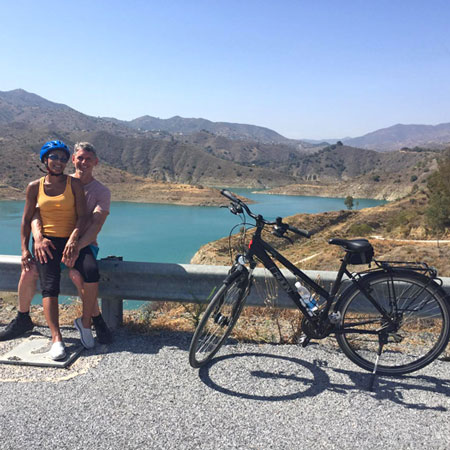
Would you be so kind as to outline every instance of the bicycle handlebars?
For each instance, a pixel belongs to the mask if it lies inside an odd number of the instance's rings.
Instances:
[[[229,199],[233,204],[231,208],[230,206],[230,211],[234,214],[240,212],[238,206],[244,209],[250,217],[267,225],[274,225],[278,235],[279,233],[283,238],[283,234],[287,231],[290,231],[304,237],[309,238],[311,237],[311,233],[305,230],[294,227],[288,224],[282,222],[282,218],[278,216],[275,222],[271,222],[266,220],[260,215],[255,215],[249,208],[245,203],[236,197],[229,191],[225,189],[221,189],[221,194]]]

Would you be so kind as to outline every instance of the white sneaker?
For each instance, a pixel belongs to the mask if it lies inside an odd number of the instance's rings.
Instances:
[[[49,352],[49,355],[51,359],[56,360],[60,360],[65,358],[66,356],[65,348],[63,342],[59,341],[53,343]]]
[[[81,318],[77,318],[74,322],[75,327],[76,327],[80,334],[80,339],[83,346],[87,349],[92,349],[95,345],[95,343],[91,328],[84,328],[82,322]]]

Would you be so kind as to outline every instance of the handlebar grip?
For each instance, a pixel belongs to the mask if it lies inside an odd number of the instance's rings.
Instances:
[[[239,203],[239,200],[235,197],[233,196],[231,192],[225,189],[222,189],[221,192],[222,195],[226,197],[233,202],[238,203]]]
[[[304,237],[309,238],[311,237],[311,233],[308,231],[301,229],[299,229],[290,225],[289,224],[288,229],[291,231],[295,233]]]

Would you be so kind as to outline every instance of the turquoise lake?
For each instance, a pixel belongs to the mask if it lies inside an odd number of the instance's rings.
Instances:
[[[199,247],[209,242],[228,235],[231,227],[239,222],[239,218],[231,214],[226,208],[210,207],[194,207],[158,204],[149,204],[122,202],[112,202],[111,213],[103,228],[99,239],[100,251],[99,258],[111,255],[122,256],[124,260],[135,261],[188,263]],[[299,213],[313,213],[345,209],[344,199],[330,198],[255,194],[248,190],[239,189],[233,191],[258,202],[249,206],[253,211],[269,219],[273,219],[278,216],[284,217]],[[0,204],[0,254],[20,255],[20,225],[24,202],[3,200]],[[357,209],[375,206],[385,202],[368,199],[359,199],[355,201]],[[224,204],[228,204],[225,197]]]
[[[156,204],[148,204],[124,202],[112,202],[111,211],[98,239],[100,247],[99,259],[113,254],[129,261],[189,263],[194,254],[202,245],[228,235],[232,227],[239,223],[239,217],[232,215],[227,208],[211,207],[197,207]],[[313,213],[346,209],[344,199],[332,198],[254,194],[251,190],[237,189],[232,191],[258,202],[249,206],[252,211],[269,219],[274,219],[278,216],[284,217],[300,213]],[[0,254],[9,255],[20,255],[20,226],[24,202],[14,201],[0,201]],[[369,199],[355,199],[355,208],[359,209],[378,205],[386,202]],[[127,301],[123,303],[125,309],[134,309],[142,306],[143,302]],[[69,297],[60,296],[60,303],[69,303],[73,300]],[[36,295],[33,300],[33,304],[41,304],[41,295]],[[225,197],[224,205],[229,204]]]

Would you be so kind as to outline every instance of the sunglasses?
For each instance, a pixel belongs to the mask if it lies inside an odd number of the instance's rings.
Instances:
[[[59,161],[64,164],[66,164],[68,161],[70,159],[65,156],[61,156],[61,157],[56,154],[49,154],[47,158],[53,161]]]

